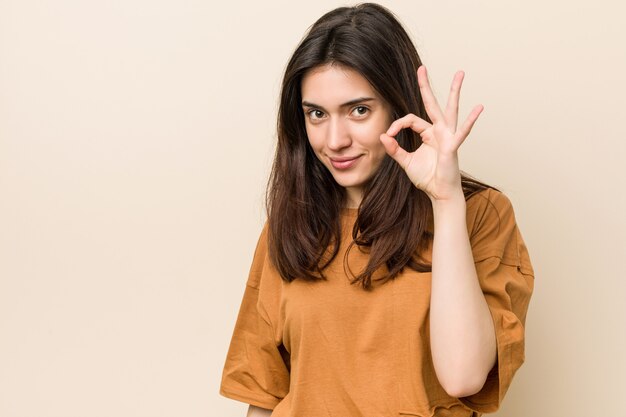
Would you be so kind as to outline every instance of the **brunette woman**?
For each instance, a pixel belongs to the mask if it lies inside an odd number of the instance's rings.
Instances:
[[[220,394],[250,404],[248,416],[301,417],[479,416],[498,409],[514,375],[524,360],[524,325],[535,276],[509,199],[498,190],[459,171],[458,152],[483,109],[477,105],[460,124],[457,113],[464,72],[455,73],[445,108],[439,105],[431,90],[426,71],[407,32],[387,9],[372,3],[354,7],[342,7],[325,14],[309,30],[288,63],[283,79],[278,120],[278,142],[267,194],[267,221],[258,241],[223,372]]]

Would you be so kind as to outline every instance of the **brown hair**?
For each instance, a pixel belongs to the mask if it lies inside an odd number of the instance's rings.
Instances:
[[[269,256],[283,279],[290,282],[295,279],[325,280],[324,270],[338,254],[341,237],[341,210],[346,198],[345,189],[336,183],[331,174],[315,155],[308,141],[301,101],[301,80],[308,71],[325,64],[335,64],[350,68],[361,74],[391,107],[393,120],[412,112],[430,123],[419,91],[416,72],[421,62],[416,50],[406,31],[390,11],[378,4],[366,3],[353,7],[340,7],[327,13],[315,22],[296,49],[287,65],[283,79],[277,125],[278,142],[266,195]],[[431,266],[419,255],[432,238],[432,203],[425,193],[413,185],[398,163],[387,155],[377,171],[366,185],[352,233],[353,240],[348,249],[356,245],[367,248],[370,256],[366,268],[351,280],[367,290],[372,289],[372,274],[385,264],[389,272],[380,278],[381,284],[393,278],[407,266],[419,272],[431,271]],[[395,138],[406,151],[413,151],[421,145],[421,136],[405,128]],[[462,173],[461,178],[465,199],[484,188],[494,188]]]

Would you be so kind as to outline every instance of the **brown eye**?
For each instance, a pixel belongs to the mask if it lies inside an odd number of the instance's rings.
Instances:
[[[363,106],[358,106],[354,108],[353,113],[356,116],[364,116],[369,110],[367,107]]]
[[[309,110],[307,113],[310,119],[315,120],[323,118],[324,114],[322,111],[316,109],[312,109],[313,110]]]

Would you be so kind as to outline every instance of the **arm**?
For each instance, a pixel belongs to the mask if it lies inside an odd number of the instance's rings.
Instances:
[[[386,133],[381,134],[380,138],[388,154],[401,165],[414,185],[426,193],[433,204],[434,226],[430,320],[431,351],[435,370],[440,383],[451,396],[462,397],[479,392],[496,360],[496,347],[495,330],[488,305],[479,283],[468,236],[466,220],[466,206],[458,161],[458,149],[467,137],[483,109],[482,105],[475,106],[463,124],[457,128],[460,90],[464,76],[463,71],[458,71],[454,77],[445,111],[440,108],[431,90],[425,67],[420,65],[417,72],[418,82],[425,109],[432,123],[414,114],[409,114],[393,122]],[[404,128],[409,128],[420,134],[422,143],[414,152],[408,152],[400,146],[394,138]]]
[[[457,198],[440,202],[433,201],[435,231],[434,235],[432,261],[432,280],[430,318],[430,334],[432,355],[436,373],[442,385],[451,396],[464,397],[478,392],[484,384],[488,373],[496,362],[496,341],[493,321],[486,301],[479,284],[468,235],[466,221],[466,204],[462,191]]]
[[[270,410],[262,408],[257,407],[253,405],[249,405],[248,411],[246,417],[270,417],[272,413],[272,410]]]

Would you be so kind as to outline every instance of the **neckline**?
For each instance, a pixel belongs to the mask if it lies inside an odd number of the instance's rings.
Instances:
[[[341,209],[341,213],[345,215],[356,216],[358,213],[358,208],[352,208],[344,207]]]

